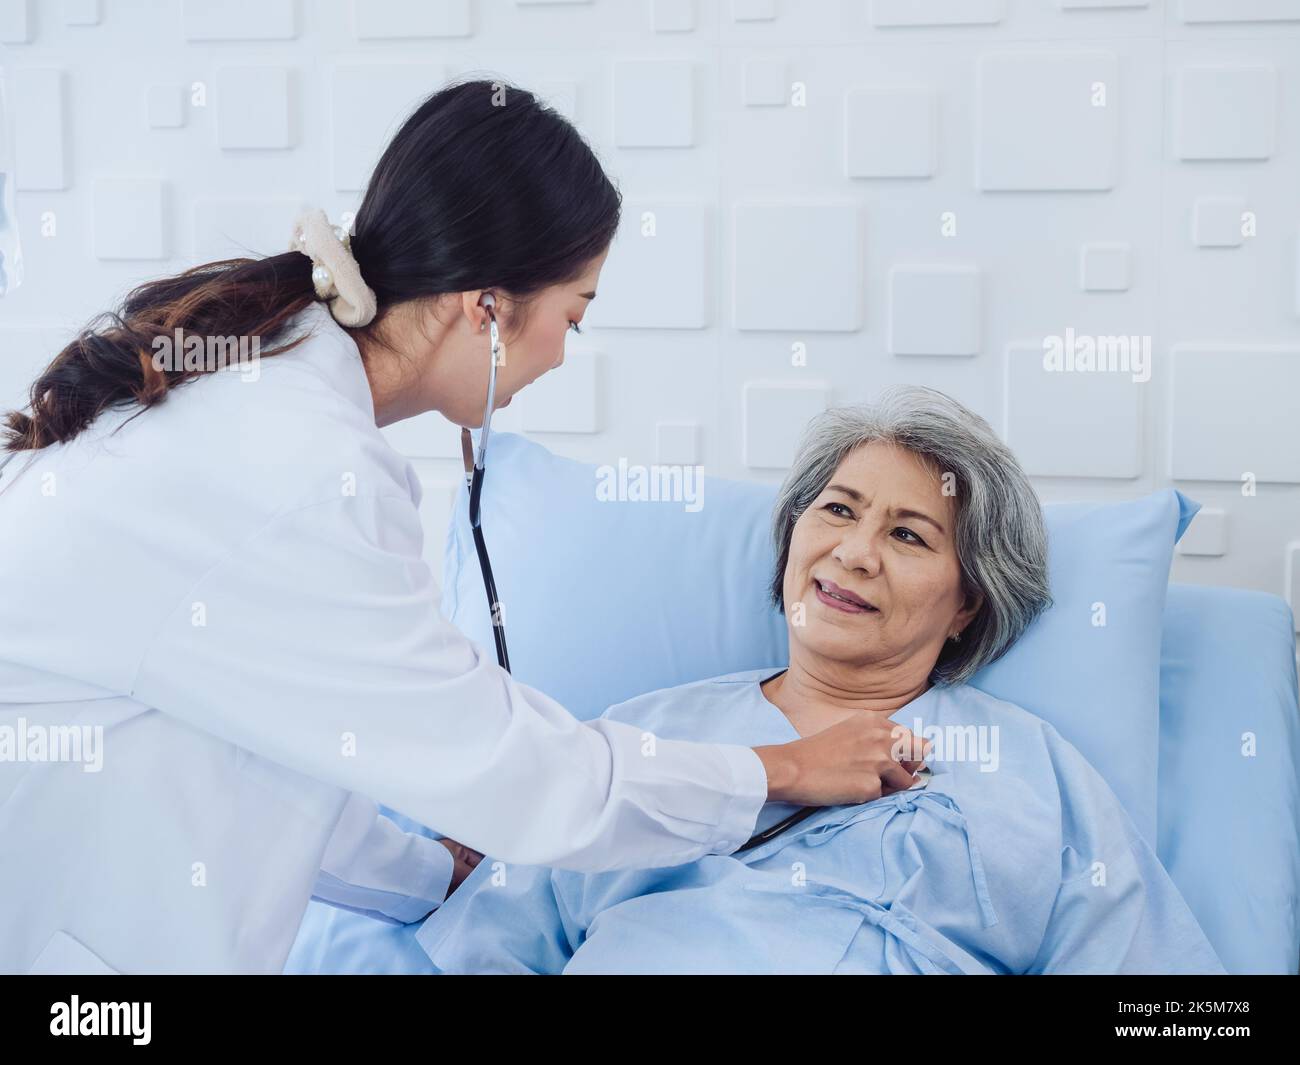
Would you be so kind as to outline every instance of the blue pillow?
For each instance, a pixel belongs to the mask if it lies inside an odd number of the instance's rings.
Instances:
[[[701,507],[686,502],[601,500],[597,494],[598,467],[562,458],[519,435],[492,435],[482,501],[482,523],[496,578],[514,676],[555,698],[582,720],[643,692],[742,670],[787,664],[786,621],[766,599],[773,563],[769,518],[777,485],[704,477]],[[974,685],[1049,720],[1101,772],[1153,847],[1156,835],[1156,774],[1161,620],[1173,546],[1198,507],[1173,489],[1118,504],[1047,504],[1053,605],[1003,658],[976,674]],[[458,496],[444,558],[443,610],[458,627],[494,656],[488,612],[462,491]]]
[[[1296,780],[1300,735],[1292,614],[1282,599],[1252,590],[1170,585],[1164,621],[1159,768],[1159,855],[1229,973],[1296,973],[1300,958],[1300,781]]]

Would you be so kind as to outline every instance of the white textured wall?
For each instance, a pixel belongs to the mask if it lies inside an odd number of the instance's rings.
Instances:
[[[1206,505],[1175,564],[1175,579],[1283,592],[1300,609],[1300,0],[425,0],[0,0],[0,25],[27,280],[0,303],[0,403],[11,404],[63,335],[141,279],[243,249],[280,251],[299,203],[349,210],[386,134],[413,102],[451,76],[498,74],[547,96],[586,132],[626,197],[625,220],[582,338],[570,337],[568,361],[498,416],[499,426],[534,433],[552,449],[594,461],[701,463],[714,475],[777,478],[807,417],[827,404],[868,398],[888,382],[919,382],[946,390],[986,416],[1008,437],[1048,500],[1128,498],[1173,483]],[[1154,363],[1147,383],[1121,373],[1045,373],[1042,339],[1066,334],[1149,337]],[[454,434],[434,417],[394,429],[394,440],[420,460],[436,522],[456,473]]]

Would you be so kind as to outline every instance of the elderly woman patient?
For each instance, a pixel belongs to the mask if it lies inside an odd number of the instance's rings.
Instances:
[[[864,805],[826,808],[752,849],[672,868],[586,875],[485,860],[418,932],[419,943],[440,971],[933,973],[1117,972],[1224,972],[1173,883],[1098,773],[1048,723],[965,684],[978,668],[1004,653],[1048,602],[1045,532],[1038,500],[1014,458],[985,422],[941,393],[910,387],[890,392],[877,407],[832,409],[811,424],[776,504],[773,526],[777,562],[770,592],[788,621],[789,665],[730,675],[634,699],[607,710],[608,716],[639,725],[648,736],[764,745],[810,735],[854,714],[877,714],[931,741],[924,771]],[[771,803],[760,820],[761,829],[786,817],[793,808]]]

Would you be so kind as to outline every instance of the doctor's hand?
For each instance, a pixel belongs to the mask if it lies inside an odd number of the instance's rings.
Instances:
[[[933,745],[882,715],[864,712],[805,738],[784,744],[753,748],[763,764],[769,781],[768,799],[808,806],[859,804],[911,786],[917,778],[913,775],[923,764]]]
[[[436,840],[448,849],[454,860],[454,870],[452,879],[446,895],[450,896],[470,874],[483,858],[482,854],[454,840],[446,838]]]

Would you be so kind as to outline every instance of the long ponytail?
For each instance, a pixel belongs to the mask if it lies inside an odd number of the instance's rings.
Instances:
[[[11,411],[4,420],[6,451],[36,450],[72,439],[109,408],[137,404],[141,412],[162,401],[172,388],[209,370],[202,367],[185,368],[183,359],[159,369],[157,338],[224,336],[256,338],[259,357],[283,353],[304,340],[303,336],[273,348],[291,322],[314,298],[310,260],[295,252],[258,259],[232,259],[204,264],[173,276],[146,282],[130,292],[118,310],[99,315],[53,359],[30,388],[28,411]]]

